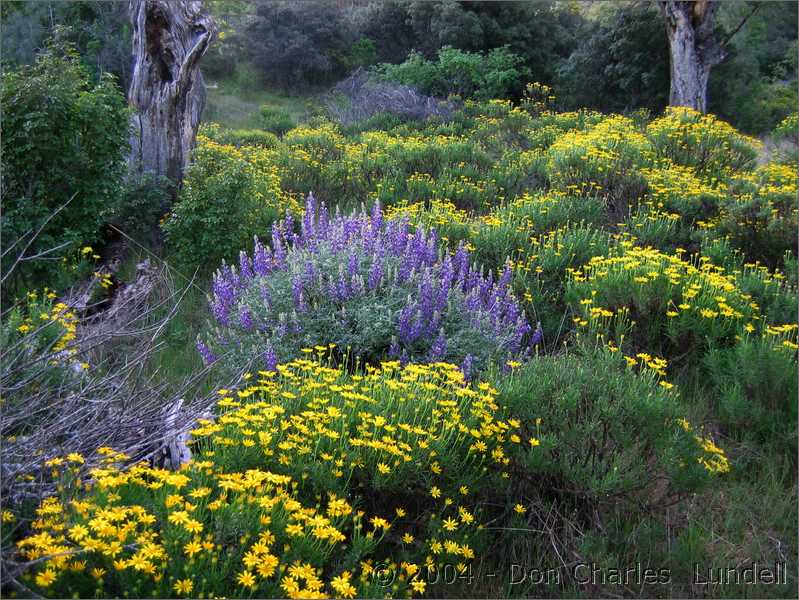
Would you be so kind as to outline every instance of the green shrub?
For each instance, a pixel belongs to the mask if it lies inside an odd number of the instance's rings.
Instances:
[[[157,177],[148,172],[140,175],[130,175],[125,181],[119,196],[114,202],[109,210],[109,222],[140,243],[144,243],[149,240],[161,217],[167,212],[171,198],[170,191],[170,181],[164,177]]]
[[[221,144],[201,135],[186,173],[178,199],[163,227],[169,250],[179,266],[193,272],[196,267],[204,274],[209,274],[223,260],[235,260],[241,250],[250,247],[254,235],[267,233],[272,222],[287,211],[297,211],[297,202],[281,191],[280,178],[269,151],[258,147],[235,147]]]
[[[102,226],[120,191],[125,168],[124,157],[128,144],[129,116],[124,97],[110,76],[103,76],[98,83],[92,84],[88,73],[71,47],[53,43],[38,55],[34,65],[2,71],[3,139],[2,235],[4,247],[8,248],[25,238],[18,246],[20,250],[27,244],[29,234],[37,230],[58,208],[70,203],[53,217],[26,253],[30,256],[53,249],[46,256],[47,260],[35,260],[20,264],[16,270],[16,288],[22,280],[48,283],[55,277],[60,265],[59,257],[68,255],[84,243],[98,243],[103,237]],[[16,251],[3,255],[3,271],[8,270],[16,256]]]
[[[296,127],[296,123],[289,113],[283,109],[267,105],[263,105],[260,109],[260,120],[261,126],[264,130],[279,136],[283,135],[290,130]]]
[[[275,148],[278,144],[278,136],[271,132],[258,129],[238,129],[234,130],[222,130],[216,140],[221,143],[237,146],[258,146],[269,149]]]
[[[583,267],[570,273],[566,298],[579,315],[574,320],[580,326],[605,335],[612,335],[615,341],[632,347],[632,353],[647,352],[689,363],[700,358],[709,347],[733,346],[736,336],[751,328],[762,329],[763,325],[757,305],[752,303],[752,297],[741,290],[734,276],[707,261],[706,257],[682,259],[683,249],[677,249],[674,254],[667,254],[652,248],[638,248],[629,240],[622,240],[605,256],[596,256]]]
[[[45,383],[62,384],[78,377],[83,368],[75,357],[78,350],[74,347],[78,318],[64,303],[55,302],[56,294],[46,286],[42,291],[31,290],[5,314],[0,325],[0,343],[2,363],[2,387],[8,391],[4,400],[11,403],[7,408],[12,408],[14,404],[26,401],[26,390],[34,391]],[[91,263],[91,247],[88,253],[80,253],[85,266]],[[4,435],[19,435],[21,431],[7,431],[4,427]]]
[[[529,475],[548,478],[545,486],[569,497],[587,502],[588,510],[621,502],[652,506],[669,502],[673,497],[697,491],[710,480],[713,473],[730,470],[725,455],[706,438],[699,436],[682,417],[676,395],[658,384],[658,374],[644,364],[632,366],[618,353],[601,347],[595,350],[583,349],[575,354],[539,358],[495,381],[500,400],[510,414],[522,423],[523,437],[537,440],[541,444],[529,454],[520,447],[520,461]]]
[[[796,205],[797,185],[797,172],[795,166],[773,163],[768,163],[751,172],[737,174],[731,179],[728,193],[721,204],[718,216],[708,223],[709,235],[727,238],[734,247],[740,250],[749,261],[760,261],[773,269],[781,267],[783,257],[787,251],[794,250],[797,246],[798,213]]]
[[[398,64],[383,64],[378,66],[377,71],[382,78],[417,88],[423,93],[440,97],[456,96],[486,100],[494,98],[503,98],[519,94],[528,72],[522,65],[522,58],[511,52],[507,46],[493,49],[484,54],[469,52],[446,46],[439,50],[436,61],[427,60],[419,53],[412,50],[405,62]]]
[[[732,348],[711,350],[703,361],[709,375],[710,396],[714,401],[716,413],[727,434],[734,435],[744,441],[752,440],[764,445],[778,448],[788,455],[796,456],[797,391],[797,369],[795,345],[795,324],[787,327],[769,328],[773,332],[762,337],[746,336]],[[789,346],[781,345],[786,340]]]

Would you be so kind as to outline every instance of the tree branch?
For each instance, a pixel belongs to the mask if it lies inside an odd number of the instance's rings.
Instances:
[[[720,42],[720,46],[724,47],[727,45],[734,35],[736,35],[747,21],[758,11],[761,5],[760,3],[756,3],[749,14],[745,16],[733,31],[729,34]]]

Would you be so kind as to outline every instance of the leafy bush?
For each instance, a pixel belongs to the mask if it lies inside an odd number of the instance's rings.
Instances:
[[[168,246],[178,264],[193,271],[196,266],[205,274],[223,259],[230,260],[251,243],[253,235],[268,228],[281,213],[296,207],[296,202],[281,191],[279,176],[268,151],[261,148],[244,146],[240,148],[221,144],[201,135],[186,173],[178,200],[163,227]]]
[[[407,221],[395,220],[385,223],[378,204],[369,215],[364,213],[329,220],[326,208],[309,199],[299,236],[293,232],[292,218],[272,227],[272,250],[257,242],[252,259],[242,252],[238,271],[225,265],[215,275],[211,308],[218,327],[211,353],[228,356],[228,365],[241,367],[243,360],[256,359],[273,369],[275,361],[297,356],[302,348],[333,343],[368,362],[375,363],[387,355],[404,361],[417,360],[462,362],[467,373],[475,372],[495,360],[503,364],[507,359],[523,355],[528,350],[530,328],[508,286],[512,272],[507,269],[497,281],[469,267],[469,254],[462,246],[457,253],[440,255],[438,235],[420,228],[410,236]]]
[[[104,76],[94,85],[74,50],[55,42],[38,55],[34,65],[2,71],[3,201],[2,235],[5,248],[18,243],[19,251],[23,249],[32,235],[50,216],[55,215],[27,251],[29,257],[46,251],[46,260],[27,261],[17,266],[17,280],[53,281],[60,264],[59,258],[76,250],[79,244],[100,242],[103,223],[120,190],[125,167],[124,156],[128,143],[129,117],[124,98],[110,76]],[[17,253],[3,255],[3,271],[8,270]]]
[[[600,348],[563,356],[541,357],[495,382],[500,400],[510,413],[522,423],[523,436],[535,440],[541,445],[528,454],[521,452],[523,469],[528,473],[549,478],[547,487],[588,503],[588,509],[624,502],[653,506],[673,500],[674,496],[696,491],[709,481],[713,473],[729,471],[729,463],[724,453],[706,437],[696,434],[681,414],[675,394],[658,385],[659,374],[642,359],[632,365],[616,352]]]
[[[124,181],[122,189],[109,210],[109,221],[129,236],[139,241],[150,239],[161,217],[167,212],[170,200],[170,181],[165,177],[157,177],[149,173],[129,175]]]
[[[215,134],[206,134],[210,137],[221,144],[229,145],[233,145],[237,147],[244,146],[258,146],[269,149],[274,148],[278,146],[278,137],[272,132],[259,129],[242,129],[228,130],[218,130]]]
[[[265,131],[281,136],[296,126],[295,121],[287,111],[283,109],[267,105],[263,105],[260,109],[260,118],[261,126]]]
[[[796,454],[797,391],[796,384],[797,373],[796,354],[796,323],[783,326],[770,326],[762,337],[746,336],[732,348],[711,350],[704,359],[720,421],[728,433],[733,434],[743,440],[752,440],[767,445],[772,445],[789,454]]]
[[[424,93],[443,98],[453,95],[484,100],[507,97],[519,94],[528,73],[527,69],[522,66],[522,59],[506,46],[495,48],[484,54],[469,52],[446,46],[438,50],[437,61],[428,61],[419,52],[412,51],[404,63],[398,64],[383,64],[378,67],[377,71],[384,79],[415,87]]]

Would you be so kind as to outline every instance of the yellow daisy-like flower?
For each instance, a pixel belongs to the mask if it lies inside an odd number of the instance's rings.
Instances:
[[[182,580],[177,580],[173,587],[174,591],[178,594],[189,594],[193,589],[193,582],[187,578]]]

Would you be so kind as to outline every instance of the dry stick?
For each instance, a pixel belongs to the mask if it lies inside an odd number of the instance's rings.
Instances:
[[[22,261],[25,254],[33,243],[38,237],[49,222],[59,213],[78,195],[76,191],[67,201],[49,215],[30,239],[25,247],[17,257],[14,263],[11,267],[0,279],[0,284],[5,282],[7,278],[11,275],[19,263]]]

